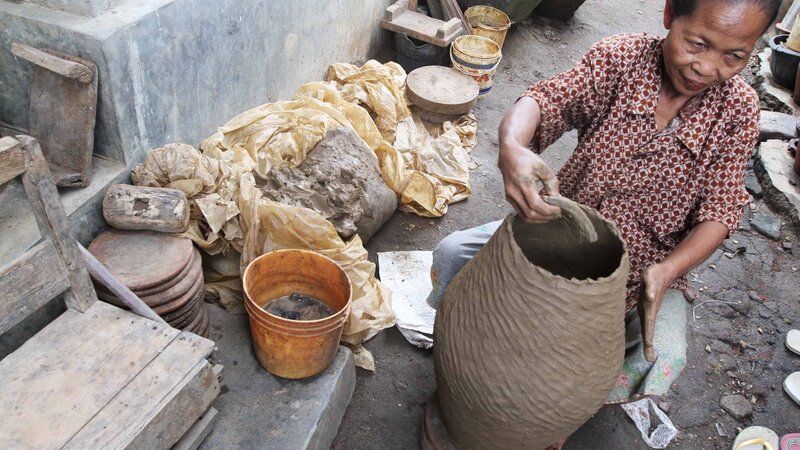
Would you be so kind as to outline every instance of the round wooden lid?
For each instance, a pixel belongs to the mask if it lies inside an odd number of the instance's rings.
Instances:
[[[138,291],[164,284],[181,272],[192,257],[194,247],[189,239],[171,236],[163,233],[147,231],[126,231],[113,229],[102,233],[91,243],[88,249],[119,281],[133,291]]]
[[[153,309],[157,314],[162,315],[176,310],[185,305],[196,296],[200,295],[199,292],[204,292],[203,278],[201,277],[196,280],[194,285],[186,293],[174,300],[160,305],[154,306]]]
[[[192,299],[184,306],[174,311],[160,315],[163,319],[172,325],[176,323],[180,323],[181,321],[189,316],[193,316],[193,312],[199,308],[199,304],[202,303],[202,296],[199,292],[196,297]]]
[[[421,108],[438,114],[453,115],[462,115],[468,113],[476,104],[479,92],[478,84],[473,78],[449,67],[437,66],[425,66],[414,70],[407,76],[406,87],[406,92],[409,99],[413,104]]]

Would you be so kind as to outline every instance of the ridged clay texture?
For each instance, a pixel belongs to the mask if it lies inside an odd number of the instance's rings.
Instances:
[[[572,434],[600,408],[614,385],[623,362],[625,341],[624,310],[629,261],[625,245],[613,224],[601,218],[596,211],[584,207],[598,233],[598,241],[589,244],[564,218],[545,224],[529,224],[514,216],[509,216],[486,245],[457,275],[446,290],[437,313],[434,334],[434,356],[438,396],[449,439],[460,449],[535,449],[544,448]]]

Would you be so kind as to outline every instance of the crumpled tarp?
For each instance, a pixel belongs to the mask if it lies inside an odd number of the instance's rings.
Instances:
[[[328,69],[328,82],[314,82],[301,86],[293,100],[266,104],[239,114],[201,144],[204,153],[211,151],[246,151],[256,163],[256,173],[262,177],[273,167],[295,167],[304,161],[305,156],[330,128],[344,126],[352,128],[377,155],[385,183],[399,196],[401,210],[428,217],[439,217],[445,214],[449,204],[464,199],[471,194],[468,178],[471,161],[468,153],[476,144],[477,120],[470,114],[454,122],[446,122],[440,127],[426,126],[409,110],[403,87],[407,76],[400,66],[392,62],[382,65],[375,61],[369,61],[362,67],[347,64],[334,64]]]

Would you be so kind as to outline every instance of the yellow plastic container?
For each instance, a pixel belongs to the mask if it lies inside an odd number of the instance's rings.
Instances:
[[[507,32],[511,25],[511,21],[507,14],[500,10],[487,5],[471,6],[465,11],[465,15],[472,29],[472,34],[475,35],[487,37],[493,40],[502,49]]]
[[[324,371],[333,361],[351,305],[351,286],[348,276],[341,267],[329,258],[314,252],[302,250],[278,250],[259,256],[248,265],[243,276],[244,302],[250,321],[251,334],[256,357],[263,367],[272,374],[289,379],[300,379],[310,377]],[[335,313],[331,316],[317,320],[291,320],[266,312],[262,307],[272,300],[293,293],[300,293],[317,298],[327,304]]]
[[[479,98],[483,98],[490,93],[493,83],[493,76],[502,57],[502,53],[499,45],[488,37],[473,35],[465,35],[457,38],[451,45],[450,54],[453,68],[475,79],[479,86]]]

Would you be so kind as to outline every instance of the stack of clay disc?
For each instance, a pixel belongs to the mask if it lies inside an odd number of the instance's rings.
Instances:
[[[115,276],[174,328],[190,331],[205,337],[209,327],[208,312],[203,300],[204,284],[201,257],[190,240],[152,231],[125,231],[112,229],[101,234],[91,243],[88,249]],[[121,307],[126,307],[122,301],[102,286],[97,285],[96,290],[100,299]]]
[[[416,107],[421,118],[430,122],[440,123],[446,120],[454,120],[467,113],[474,107],[478,99],[479,87],[476,81],[471,77],[449,67],[437,66],[425,66],[414,70],[407,76],[406,85],[406,92],[409,99]]]

